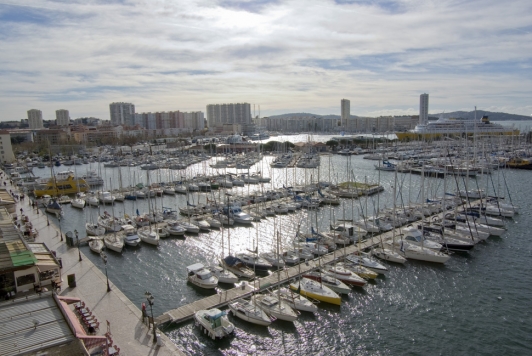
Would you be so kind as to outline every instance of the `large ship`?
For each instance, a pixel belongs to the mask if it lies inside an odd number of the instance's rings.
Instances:
[[[480,135],[518,135],[520,131],[503,126],[499,124],[490,122],[488,116],[483,116],[481,120],[469,119],[449,119],[441,118],[432,122],[418,124],[414,129],[407,132],[395,132],[399,140],[436,139],[446,136],[467,135],[465,136]]]
[[[57,196],[68,194],[75,194],[79,192],[85,192],[89,190],[89,186],[83,178],[75,178],[72,171],[58,172],[55,177],[40,181],[39,184],[34,186],[34,193],[35,197],[40,197],[44,195]]]

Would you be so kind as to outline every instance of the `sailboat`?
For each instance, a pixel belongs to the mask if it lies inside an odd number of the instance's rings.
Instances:
[[[372,249],[371,253],[378,258],[386,261],[403,264],[407,261],[402,255],[395,251],[395,229],[392,230],[392,241],[391,248],[386,248],[381,238],[380,246]],[[396,198],[397,176],[397,168],[394,174],[393,199],[393,215],[392,217],[395,226],[396,214]]]
[[[287,321],[294,321],[297,319],[298,315],[292,308],[281,299],[273,295],[256,294],[251,297],[251,302],[255,304],[258,308],[262,309],[265,313],[277,319]]]
[[[224,264],[221,265],[223,266],[214,265],[210,265],[212,266],[208,267],[211,272],[217,277],[220,283],[233,284],[238,282],[238,278],[235,274],[230,271],[226,269]],[[224,244],[223,229],[222,227],[221,248],[222,246],[221,256],[225,255],[224,254]]]
[[[317,305],[309,300],[303,296],[299,294],[295,294],[295,292],[290,289],[284,288],[279,288],[278,291],[282,300],[294,309],[301,311],[304,311],[314,313],[318,311]]]
[[[71,202],[71,206],[77,208],[82,209],[84,208],[86,203],[85,200],[85,193],[80,191],[79,186],[78,187],[78,192],[77,192],[75,197]],[[77,178],[77,172],[75,166],[74,169],[75,175]]]
[[[160,242],[160,237],[157,231],[157,229],[153,230],[151,223],[139,229],[138,228],[137,233],[139,237],[143,242],[153,245],[158,246]],[[151,215],[151,202],[148,202],[149,211],[149,215]],[[149,187],[149,172],[147,169],[147,183]]]
[[[341,297],[329,288],[316,281],[306,278],[301,278],[300,280],[289,285],[290,289],[294,290],[304,296],[318,300],[324,302],[337,305],[341,305]]]
[[[100,254],[103,249],[105,246],[103,240],[99,238],[94,238],[89,241],[89,246],[91,250],[92,251],[98,254]]]
[[[243,299],[239,299],[234,302],[229,304],[229,307],[233,315],[241,319],[257,325],[267,326],[270,325],[274,318],[270,318],[264,311],[256,306],[253,302]]]
[[[103,240],[106,248],[115,252],[120,253],[122,252],[124,245],[124,241],[121,237],[116,235],[116,233],[112,234],[109,234],[104,236]]]
[[[333,291],[340,294],[348,294],[351,292],[351,288],[344,283],[338,279],[326,274],[319,271],[309,271],[303,275],[304,278],[308,278],[316,281],[329,288]]]

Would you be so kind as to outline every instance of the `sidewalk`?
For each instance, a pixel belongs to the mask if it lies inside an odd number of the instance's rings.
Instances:
[[[106,277],[82,252],[82,261],[79,261],[78,249],[67,246],[65,236],[62,242],[58,230],[52,223],[48,226],[45,212],[32,209],[30,197],[26,197],[24,201],[16,202],[16,211],[19,218],[21,207],[32,223],[34,228],[40,233],[35,242],[44,242],[50,250],[55,250],[58,257],[62,258],[62,287],[61,296],[77,297],[84,301],[99,321],[100,325],[99,335],[103,335],[106,331],[106,319],[110,322],[113,340],[121,348],[121,355],[155,355],[159,356],[174,355],[184,355],[164,333],[159,333],[164,344],[162,347],[153,343],[153,330],[148,328],[142,321],[142,313],[110,280],[111,292],[107,292]],[[76,288],[68,288],[67,274],[76,274]],[[8,180],[7,188],[18,192],[18,188],[10,185]]]

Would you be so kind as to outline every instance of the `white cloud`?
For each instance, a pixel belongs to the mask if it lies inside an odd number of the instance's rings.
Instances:
[[[532,86],[530,72],[532,49],[532,4],[525,0],[499,1],[436,1],[356,2],[338,5],[334,1],[302,0],[263,2],[202,0],[181,2],[131,0],[122,2],[95,1],[74,3],[45,0],[0,1],[0,90],[1,120],[25,118],[28,108],[42,109],[46,119],[53,119],[57,108],[69,109],[72,117],[93,116],[108,119],[108,103],[115,101],[134,102],[138,111],[177,110],[205,110],[206,103],[247,102],[261,104],[261,114],[302,111],[320,114],[339,113],[340,98],[350,98],[353,114],[374,116],[392,113],[416,113],[419,93],[428,92],[431,96],[431,112],[478,108],[529,115]]]

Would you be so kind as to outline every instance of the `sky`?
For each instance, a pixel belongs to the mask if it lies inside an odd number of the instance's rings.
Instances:
[[[110,102],[132,102],[138,112],[175,111],[205,111],[207,104],[249,102],[254,115],[264,116],[295,112],[321,114],[340,114],[340,102],[343,97],[351,101],[351,114],[361,116],[419,114],[419,94],[429,93],[429,113],[479,109],[532,116],[532,0],[289,0],[0,0],[0,121],[25,119],[27,110],[34,108],[42,110],[44,120],[54,120],[56,109],[68,109],[72,119],[90,116],[108,120]]]

